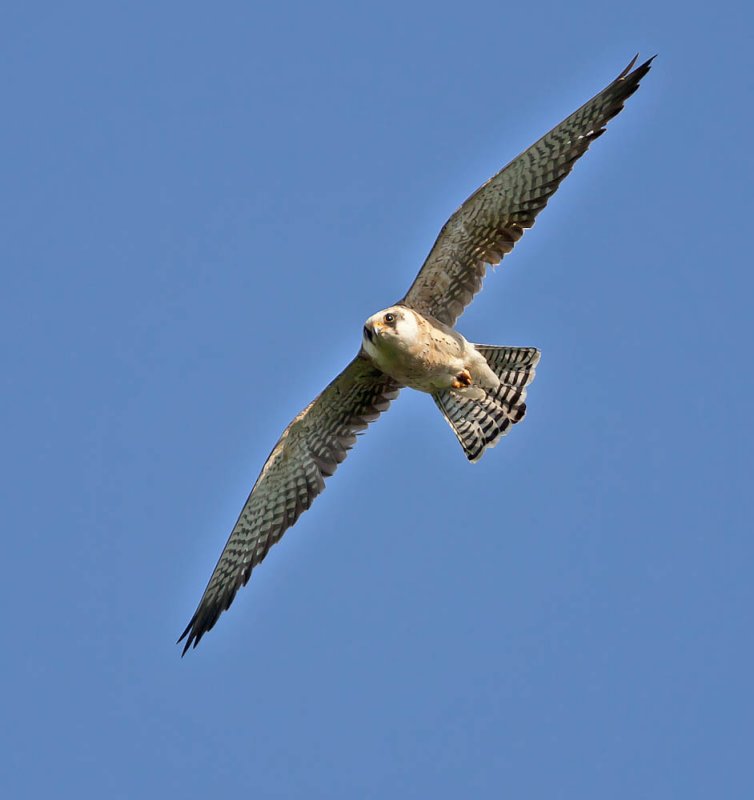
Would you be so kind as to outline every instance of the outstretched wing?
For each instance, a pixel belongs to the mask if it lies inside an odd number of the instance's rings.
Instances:
[[[325,486],[324,480],[334,473],[356,440],[356,433],[363,430],[383,412],[398,394],[400,386],[360,354],[329,385],[324,391],[291,422],[269,456],[231,533],[197,609],[179,640],[186,638],[183,654],[192,646],[196,646],[204,634],[213,627],[220,614],[230,606],[239,588],[247,583],[254,567],[262,561],[270,548],[310,505]]]
[[[621,111],[626,99],[636,91],[640,81],[649,71],[652,58],[631,72],[636,60],[636,56],[622,73],[602,91],[521,154],[469,197],[444,226],[412,286],[401,303],[452,326],[476,293],[480,290],[487,265],[495,265],[510,251],[526,229],[532,227],[536,218],[579,157],[585,153],[591,142],[603,133],[607,122]]]

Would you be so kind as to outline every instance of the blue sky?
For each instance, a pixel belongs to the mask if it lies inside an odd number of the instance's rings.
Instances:
[[[0,26],[3,103],[1,186],[3,417],[4,638],[0,789],[5,798],[253,795],[260,798],[751,798],[752,581],[751,268],[752,93],[751,9],[725,2],[699,15],[666,0],[629,5],[408,2],[359,7],[352,4],[45,3],[4,8]],[[282,428],[355,353],[365,317],[402,296],[448,215],[480,183],[612,79],[636,52],[659,55],[649,76],[459,322],[469,340],[540,347],[543,354],[524,423],[476,465],[470,465],[429,398],[406,392],[360,441],[314,506],[274,550],[198,649],[181,661],[175,639],[188,621],[251,484]]]

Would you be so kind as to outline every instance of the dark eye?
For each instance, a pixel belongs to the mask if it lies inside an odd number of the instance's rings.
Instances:
[[[384,317],[384,321],[389,324],[391,324],[395,322],[395,315],[391,313],[387,313]]]

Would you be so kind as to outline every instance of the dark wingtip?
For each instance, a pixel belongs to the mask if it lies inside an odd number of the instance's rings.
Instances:
[[[635,64],[639,57],[639,53],[637,52],[627,66],[623,70],[619,75],[616,80],[620,80],[630,73]]]
[[[634,69],[634,67],[640,55],[637,53],[617,77],[613,83],[621,82],[629,79],[637,83],[645,76],[650,69],[653,61],[657,56],[657,53],[651,57]]]
[[[629,78],[636,80],[637,82],[647,74],[651,67],[652,63],[657,56],[657,54],[653,55],[644,62],[634,69],[633,68],[638,58],[638,52],[629,64],[619,76],[618,80]]]
[[[633,68],[638,59],[638,53],[620,74],[606,89],[605,93],[612,95],[616,102],[606,117],[605,123],[618,114],[623,107],[624,102],[638,90],[641,81],[649,71],[656,54],[651,57],[637,67]]]
[[[201,638],[202,633],[197,634],[193,629],[198,616],[195,614],[175,644],[180,644],[185,639],[187,639],[181,654],[182,659],[190,648],[195,648]]]
[[[212,629],[223,610],[227,610],[233,600],[235,591],[222,603],[207,602],[204,598],[176,643],[180,644],[185,638],[186,640],[182,653],[182,658],[189,649],[196,647],[206,632]]]

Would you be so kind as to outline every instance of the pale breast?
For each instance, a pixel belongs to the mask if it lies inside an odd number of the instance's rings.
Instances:
[[[419,328],[415,335],[405,339],[400,338],[380,343],[368,351],[380,369],[402,383],[417,390],[431,393],[440,389],[449,386],[453,378],[464,366],[463,356],[466,343],[462,336],[453,331],[444,331],[423,318],[419,318]]]

